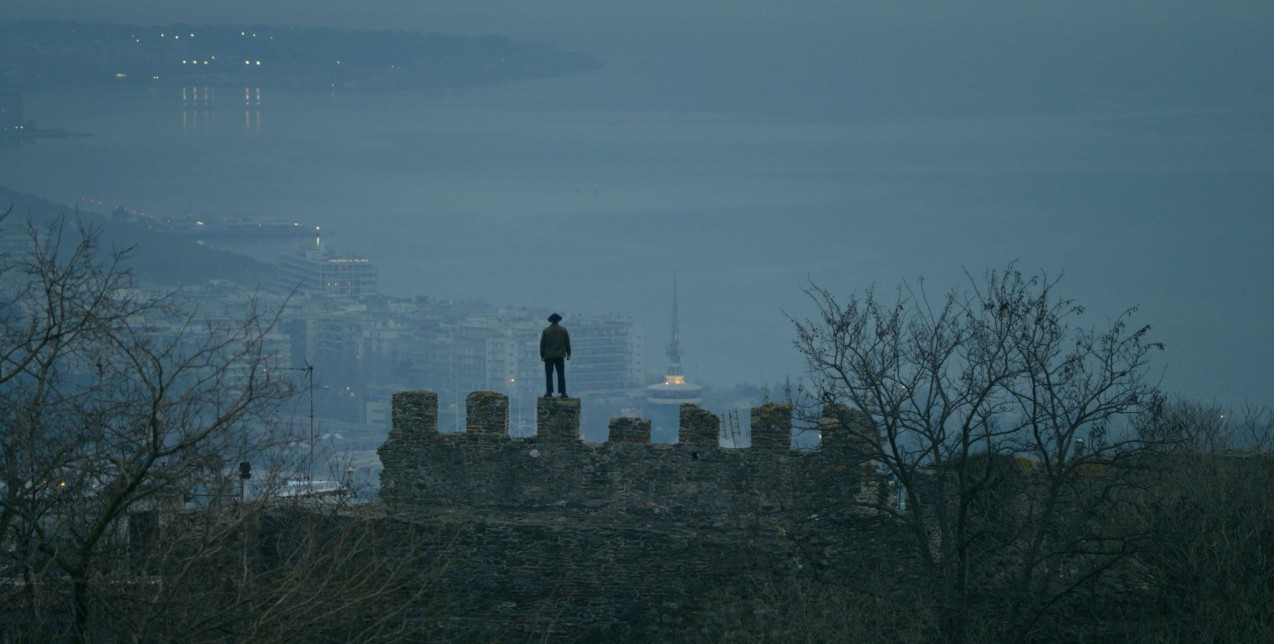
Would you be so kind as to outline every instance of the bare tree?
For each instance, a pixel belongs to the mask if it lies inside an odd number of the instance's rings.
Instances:
[[[177,304],[172,292],[147,297],[126,267],[127,251],[105,251],[96,230],[58,221],[43,227],[26,224],[27,247],[0,249],[0,530],[0,641],[127,638],[180,639],[190,636],[237,639],[288,634],[284,639],[302,640],[297,623],[350,637],[384,634],[394,609],[355,610],[391,596],[417,610],[426,567],[400,565],[401,559],[378,559],[385,549],[368,524],[307,509],[309,518],[281,526],[274,494],[293,434],[277,416],[280,405],[296,392],[265,346],[277,316],[260,312],[254,302],[237,320],[220,314],[206,318]],[[238,463],[256,462],[255,498],[242,499]],[[288,587],[330,590],[315,596],[284,592]],[[262,543],[273,544],[274,557],[261,556]]]
[[[0,255],[0,343],[0,398],[4,411],[0,448],[5,473],[0,531],[6,543],[4,574],[27,590],[27,618],[54,631],[87,639],[89,628],[111,608],[97,600],[101,587],[118,583],[126,560],[128,515],[135,510],[179,504],[183,493],[197,486],[229,486],[227,464],[268,447],[275,439],[270,430],[275,407],[291,393],[289,383],[274,376],[262,343],[274,320],[253,310],[239,323],[203,321],[173,305],[168,294],[144,298],[126,267],[127,251],[104,252],[94,230],[57,221],[41,229],[27,223],[28,249]],[[69,602],[65,607],[46,605],[45,599]]]
[[[875,464],[883,485],[895,486],[902,502],[889,495],[863,495],[860,502],[893,518],[910,536],[921,581],[940,632],[950,642],[987,638],[1019,641],[1033,638],[1046,621],[1130,554],[1139,535],[1115,529],[1104,518],[1127,502],[1131,479],[1123,466],[1145,445],[1121,423],[1156,400],[1156,388],[1147,379],[1147,362],[1160,345],[1147,341],[1148,327],[1130,327],[1131,309],[1097,329],[1078,325],[1083,307],[1055,294],[1058,278],[1024,275],[1012,265],[978,279],[968,275],[968,286],[931,299],[922,282],[900,286],[895,297],[882,298],[872,288],[842,304],[830,291],[812,284],[806,291],[819,310],[814,319],[795,320],[796,346],[807,361],[809,381],[802,393],[819,403],[821,415],[841,416],[838,423]]]
[[[1149,641],[1269,641],[1274,638],[1274,591],[1269,583],[1274,571],[1274,499],[1268,492],[1274,484],[1274,455],[1270,454],[1274,431],[1274,413],[1269,408],[1250,406],[1233,413],[1219,406],[1178,399],[1150,413],[1138,429],[1158,441],[1153,458],[1159,466],[1146,495],[1149,501],[1139,516],[1154,537],[1148,552],[1143,555],[1150,591],[1149,604],[1159,612],[1147,621],[1140,636]]]
[[[151,573],[134,579],[152,581],[117,591],[110,599],[117,616],[114,632],[148,634],[147,639],[295,642],[320,641],[390,641],[415,637],[427,627],[434,582],[445,567],[446,540],[342,501],[310,497],[255,505],[246,513],[189,512],[170,518],[147,537],[147,549],[134,562]]]

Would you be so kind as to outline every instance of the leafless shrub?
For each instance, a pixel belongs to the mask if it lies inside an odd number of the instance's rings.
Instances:
[[[806,358],[809,381],[799,394],[818,403],[804,414],[807,426],[827,426],[828,416],[878,471],[879,485],[897,490],[897,495],[866,495],[859,502],[876,512],[893,518],[910,535],[918,571],[942,639],[961,642],[986,636],[999,640],[1027,640],[1055,627],[1068,604],[1093,588],[1097,580],[1134,552],[1142,535],[1107,520],[1136,500],[1130,466],[1147,445],[1124,425],[1159,397],[1145,374],[1151,354],[1162,347],[1148,340],[1149,326],[1131,326],[1132,309],[1096,329],[1080,325],[1083,307],[1056,294],[1057,277],[1025,275],[1011,265],[934,299],[925,291],[923,282],[902,285],[894,298],[883,298],[873,289],[842,304],[830,291],[813,285],[806,291],[819,311],[813,319],[796,320],[796,347]]]

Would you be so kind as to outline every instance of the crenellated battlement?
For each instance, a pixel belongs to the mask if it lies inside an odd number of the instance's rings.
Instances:
[[[580,436],[580,399],[538,398],[535,436],[510,437],[508,397],[495,392],[473,392],[466,399],[465,432],[439,433],[435,392],[411,391],[393,395],[393,429],[379,451],[383,466],[381,496],[399,511],[412,512],[464,509],[482,511],[534,511],[548,509],[567,515],[649,516],[670,511],[683,522],[721,525],[736,517],[779,508],[795,512],[816,512],[828,506],[849,507],[854,500],[879,493],[867,452],[852,445],[843,423],[867,421],[846,408],[827,407],[820,425],[822,444],[812,451],[792,448],[793,414],[789,404],[769,403],[751,410],[752,446],[741,448],[721,445],[721,418],[693,404],[682,404],[676,444],[651,444],[651,421],[640,418],[612,418],[605,443],[587,443]]]
[[[489,391],[472,392],[466,398],[465,432],[445,433],[438,431],[437,393],[426,391],[397,392],[393,397],[391,441],[449,440],[464,437],[506,438],[512,440],[580,441],[580,401],[576,398],[537,398],[536,434],[529,437],[514,437],[510,435],[509,403],[507,395]],[[751,410],[753,448],[770,451],[792,451],[792,409],[788,403],[767,403]],[[682,404],[680,408],[677,444],[697,448],[721,448],[721,418],[693,404]],[[609,421],[607,443],[646,444],[651,442],[651,420],[617,416]],[[848,409],[843,407],[834,411],[829,410],[820,427],[834,427]]]
[[[759,580],[800,579],[802,584],[863,573],[857,563],[890,556],[887,524],[855,510],[882,493],[869,452],[850,438],[870,433],[867,418],[849,407],[828,405],[814,427],[823,439],[817,450],[793,450],[794,413],[790,404],[770,403],[751,410],[752,446],[739,448],[721,444],[722,419],[693,404],[681,405],[677,444],[651,443],[651,420],[628,417],[611,418],[605,443],[584,442],[580,433],[580,399],[542,398],[537,401],[535,436],[510,436],[509,400],[497,392],[474,392],[466,398],[464,432],[439,433],[436,393],[410,390],[393,396],[393,427],[380,452],[383,465],[381,495],[387,515],[382,530],[439,536],[427,549],[413,544],[405,559],[448,562],[436,591],[454,617],[437,621],[441,639],[468,639],[492,626],[535,636],[513,639],[547,639],[537,626],[544,615],[553,615],[552,632],[563,641],[677,641],[701,638],[701,621],[722,599],[755,586]]]

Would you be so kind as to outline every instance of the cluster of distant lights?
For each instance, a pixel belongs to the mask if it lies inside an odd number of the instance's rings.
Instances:
[[[197,60],[186,60],[184,59],[181,61],[183,65],[187,64],[196,65],[202,64],[207,66],[211,60],[216,60],[216,56],[213,56],[209,59],[201,61]],[[254,61],[250,60],[245,60],[244,65],[252,65],[259,66],[263,63],[259,60]]]
[[[217,57],[214,54],[207,59],[202,60],[194,59],[185,59],[181,60],[181,64],[194,66],[203,65],[209,65],[211,61],[215,61]],[[245,66],[261,66],[262,62],[259,60],[244,60]],[[259,34],[241,31],[241,37],[246,37],[257,38]],[[142,38],[135,35],[130,35],[133,39],[135,43],[142,43]],[[173,34],[172,39],[177,40],[181,39],[181,34]],[[159,36],[162,40],[168,37],[167,33],[161,33]],[[120,73],[116,73],[117,78],[125,78],[126,74]],[[188,38],[192,39],[196,37],[196,33],[189,33]],[[341,59],[334,62],[338,65],[342,64]],[[398,69],[398,65],[391,65],[391,68]],[[153,80],[158,80],[159,76],[152,76]],[[268,40],[273,40],[273,36],[268,36]]]
[[[146,218],[170,224],[174,223],[172,217],[163,217],[134,208],[128,207],[118,203],[115,208],[128,213],[134,216]],[[80,197],[81,201],[89,203],[90,205],[103,206],[108,205],[105,200],[91,196],[84,195]],[[340,260],[336,263],[347,262],[353,262],[370,263],[369,259],[360,259],[358,260]],[[194,223],[199,226],[204,226],[208,224],[204,221],[195,219]],[[299,228],[304,225],[298,221],[293,221],[291,226]],[[314,226],[314,232],[317,233],[322,229],[318,226]],[[262,223],[258,222],[258,227],[262,227]]]
[[[137,217],[142,217],[171,224],[173,219],[167,217],[161,218],[161,216],[143,211],[135,208],[127,207],[118,203],[115,207]],[[104,206],[108,204],[105,200],[89,196],[81,196],[80,200],[96,206]]]
[[[218,59],[214,54],[205,59],[182,59],[180,64],[185,65],[197,66],[202,65],[206,66]],[[261,60],[254,60],[244,59],[244,66],[262,66]],[[257,38],[259,34],[241,31],[239,36],[246,37]],[[142,38],[131,33],[130,37],[137,43],[142,43]],[[115,76],[122,79],[127,77],[127,73],[117,72]],[[177,40],[181,39],[182,34],[173,34],[172,39]],[[189,39],[194,39],[197,35],[192,32],[187,34]],[[158,35],[162,39],[169,38],[166,32]],[[401,69],[397,64],[390,64],[391,69]],[[153,75],[151,80],[159,80],[159,75]],[[342,60],[336,60],[335,65],[342,65]],[[273,36],[268,36],[268,40],[273,40]]]
[[[216,61],[216,56],[214,55],[207,59],[203,60],[189,59],[191,60],[184,59],[180,62],[184,65],[188,64],[193,65],[208,65],[212,61]],[[252,65],[259,66],[262,64],[260,60],[244,60],[244,65]]]
[[[142,39],[134,34],[131,36],[136,43],[140,43]],[[176,40],[181,38],[181,34],[174,34],[172,39]],[[161,33],[159,38],[163,39],[167,37],[167,33]],[[248,37],[249,35],[247,32],[241,32],[241,37]],[[193,39],[196,35],[193,33],[189,33],[189,38]],[[251,33],[250,37],[255,38],[257,37],[257,33]],[[273,36],[269,36],[268,39],[273,40]]]
[[[203,60],[191,59],[184,59],[180,62],[184,65],[208,65],[211,61],[216,60],[216,56],[212,55],[207,59]],[[262,64],[260,60],[244,60],[244,64],[250,66],[259,66]],[[257,38],[259,34],[244,31],[239,34],[243,37]],[[135,43],[141,43],[142,39],[135,35],[131,35]],[[172,39],[177,40],[181,39],[181,34],[173,34]],[[188,36],[191,40],[196,37],[196,33],[189,33]],[[161,33],[159,37],[163,39],[168,37],[166,33]],[[269,40],[273,40],[273,36],[269,36]],[[341,64],[338,60],[336,64]],[[156,75],[155,79],[159,78]]]

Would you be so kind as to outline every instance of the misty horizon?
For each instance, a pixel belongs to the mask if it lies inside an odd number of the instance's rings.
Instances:
[[[327,2],[293,24],[471,34],[499,33],[598,58],[600,70],[479,87],[421,91],[311,93],[264,86],[259,106],[191,105],[175,94],[48,87],[24,91],[25,112],[42,126],[89,132],[94,136],[0,148],[0,184],[70,206],[86,196],[176,214],[297,218],[332,231],[331,246],[369,256],[381,266],[383,291],[393,295],[429,295],[556,310],[624,313],[647,328],[648,371],[658,371],[670,319],[672,273],[679,274],[681,330],[688,378],[722,387],[741,382],[769,385],[801,374],[786,317],[809,310],[800,289],[811,280],[844,294],[924,276],[937,292],[1014,260],[1022,270],[1066,274],[1060,289],[1089,307],[1088,322],[1097,325],[1129,306],[1168,348],[1155,365],[1170,392],[1227,403],[1268,402],[1269,320],[1274,316],[1271,199],[1271,49],[1265,5],[1232,3],[1210,11],[1182,2],[1150,16],[1125,8],[1078,12],[983,12],[851,10],[812,1],[778,14],[763,3],[644,12],[630,19],[565,0],[547,5],[541,18],[496,1],[439,10],[440,20],[426,21],[427,10],[389,2],[356,18]],[[72,1],[0,12],[0,19],[62,17],[152,23],[285,23],[297,14],[278,2],[218,15],[213,7],[162,12],[137,1],[111,11]]]

